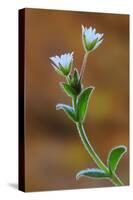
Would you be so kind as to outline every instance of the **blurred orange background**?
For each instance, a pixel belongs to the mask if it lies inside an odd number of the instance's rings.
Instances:
[[[26,191],[54,190],[59,189],[65,189],[84,188],[112,186],[112,183],[107,180],[99,180],[86,178],[82,178],[76,181],[75,177],[76,173],[83,169],[97,167],[85,150],[78,135],[75,125],[67,117],[63,111],[56,111],[55,107],[57,103],[71,103],[70,98],[65,95],[59,85],[59,82],[63,81],[63,77],[61,77],[55,72],[50,63],[49,57],[65,53],[74,51],[74,64],[80,69],[84,53],[81,38],[81,25],[95,27],[98,33],[104,33],[104,40],[101,46],[89,56],[84,76],[84,86],[91,85],[95,86],[95,90],[90,101],[88,114],[85,123],[85,128],[89,139],[96,151],[106,164],[108,153],[112,147],[122,144],[128,146],[128,151],[124,156],[120,162],[117,172],[125,184],[129,184],[129,17],[128,15],[65,11],[34,9],[25,9],[25,82],[26,86],[25,91],[26,96],[25,103],[25,118],[26,122],[25,129],[25,177]]]

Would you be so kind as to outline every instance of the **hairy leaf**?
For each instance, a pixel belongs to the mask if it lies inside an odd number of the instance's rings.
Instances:
[[[65,83],[60,83],[61,86],[64,91],[68,96],[72,97],[76,95],[77,93],[76,92],[69,84]]]
[[[61,110],[60,109],[64,110],[64,111],[70,119],[74,121],[75,123],[76,119],[75,113],[72,107],[68,105],[64,104],[57,104],[56,107],[57,110]]]
[[[81,93],[79,97],[78,103],[77,106],[77,117],[78,121],[84,121],[86,114],[87,110],[90,97],[91,94],[94,89],[95,88],[91,86],[89,87],[84,89]]]
[[[119,146],[118,146],[112,149],[109,154],[108,159],[108,164],[109,168],[112,173],[115,172],[116,169],[120,160],[123,155],[127,150],[126,146],[122,145],[121,145]]]
[[[109,174],[108,174],[102,170],[97,168],[91,168],[93,169],[89,169],[81,170],[78,174],[77,172],[76,179],[80,179],[79,178],[84,176],[92,178],[105,178],[109,177]]]

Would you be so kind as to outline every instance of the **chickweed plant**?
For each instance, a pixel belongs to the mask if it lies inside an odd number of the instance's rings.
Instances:
[[[50,57],[51,63],[53,67],[57,73],[65,78],[65,82],[61,82],[60,85],[63,90],[67,96],[71,98],[72,102],[72,105],[67,105],[63,103],[61,104],[57,104],[56,109],[59,110],[63,110],[70,120],[74,123],[77,128],[78,133],[82,143],[84,147],[97,166],[97,168],[89,168],[79,171],[76,175],[76,180],[84,176],[86,177],[98,179],[107,179],[117,186],[121,186],[125,184],[121,180],[116,173],[117,166],[121,158],[127,150],[126,146],[120,145],[111,149],[108,155],[107,162],[106,164],[104,163],[95,151],[90,142],[84,129],[84,123],[87,111],[90,98],[95,88],[91,85],[86,87],[82,83],[88,57],[102,44],[104,34],[96,33],[96,29],[91,27],[87,28],[87,27],[82,26],[82,39],[83,47],[85,52],[81,68],[79,73],[77,68],[74,67],[73,60],[73,53],[66,53],[60,56]]]

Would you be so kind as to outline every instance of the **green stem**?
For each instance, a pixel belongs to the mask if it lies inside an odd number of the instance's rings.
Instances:
[[[96,153],[90,143],[87,137],[82,123],[78,122],[76,124],[78,131],[79,135],[84,146],[87,151],[91,157],[98,166],[100,168],[106,172],[106,173],[110,174],[109,170],[105,164],[104,164],[100,158]],[[111,180],[115,185],[122,186],[123,184],[121,180],[120,180],[116,174],[112,174],[110,178],[111,178]]]
[[[106,173],[109,173],[109,171],[107,167],[105,165],[101,160],[97,154],[95,152],[89,141],[87,137],[84,129],[82,124],[78,122],[79,123],[76,123],[79,134],[80,137],[83,144],[85,148],[89,154],[99,167],[99,168],[103,169]]]
[[[75,95],[72,99],[72,104],[75,111],[76,111],[76,107],[77,97]]]
[[[124,184],[116,174],[114,174],[111,176],[112,180],[111,179],[112,183],[113,183],[117,186],[124,186]]]

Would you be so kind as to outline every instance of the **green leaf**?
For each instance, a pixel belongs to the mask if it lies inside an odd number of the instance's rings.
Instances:
[[[109,154],[108,159],[108,165],[111,172],[111,173],[115,172],[116,169],[121,158],[124,154],[124,152],[125,154],[127,150],[126,146],[122,145],[121,145],[119,146],[118,146],[112,149]]]
[[[57,110],[61,110],[60,109],[64,110],[64,111],[71,120],[75,122],[76,120],[75,112],[74,111],[72,107],[68,105],[64,104],[57,104],[56,107]]]
[[[64,91],[68,96],[72,97],[76,95],[76,92],[69,84],[65,83],[60,83],[60,85]]]
[[[91,86],[89,87],[84,89],[81,93],[79,97],[79,98],[77,106],[77,117],[78,121],[83,121],[85,118],[87,110],[90,97],[91,94],[94,89],[95,88]]]
[[[105,172],[101,169],[96,168],[92,168],[92,169],[81,170],[79,173],[77,173],[76,177],[77,181],[79,178],[84,176],[92,178],[107,178],[111,176]]]

